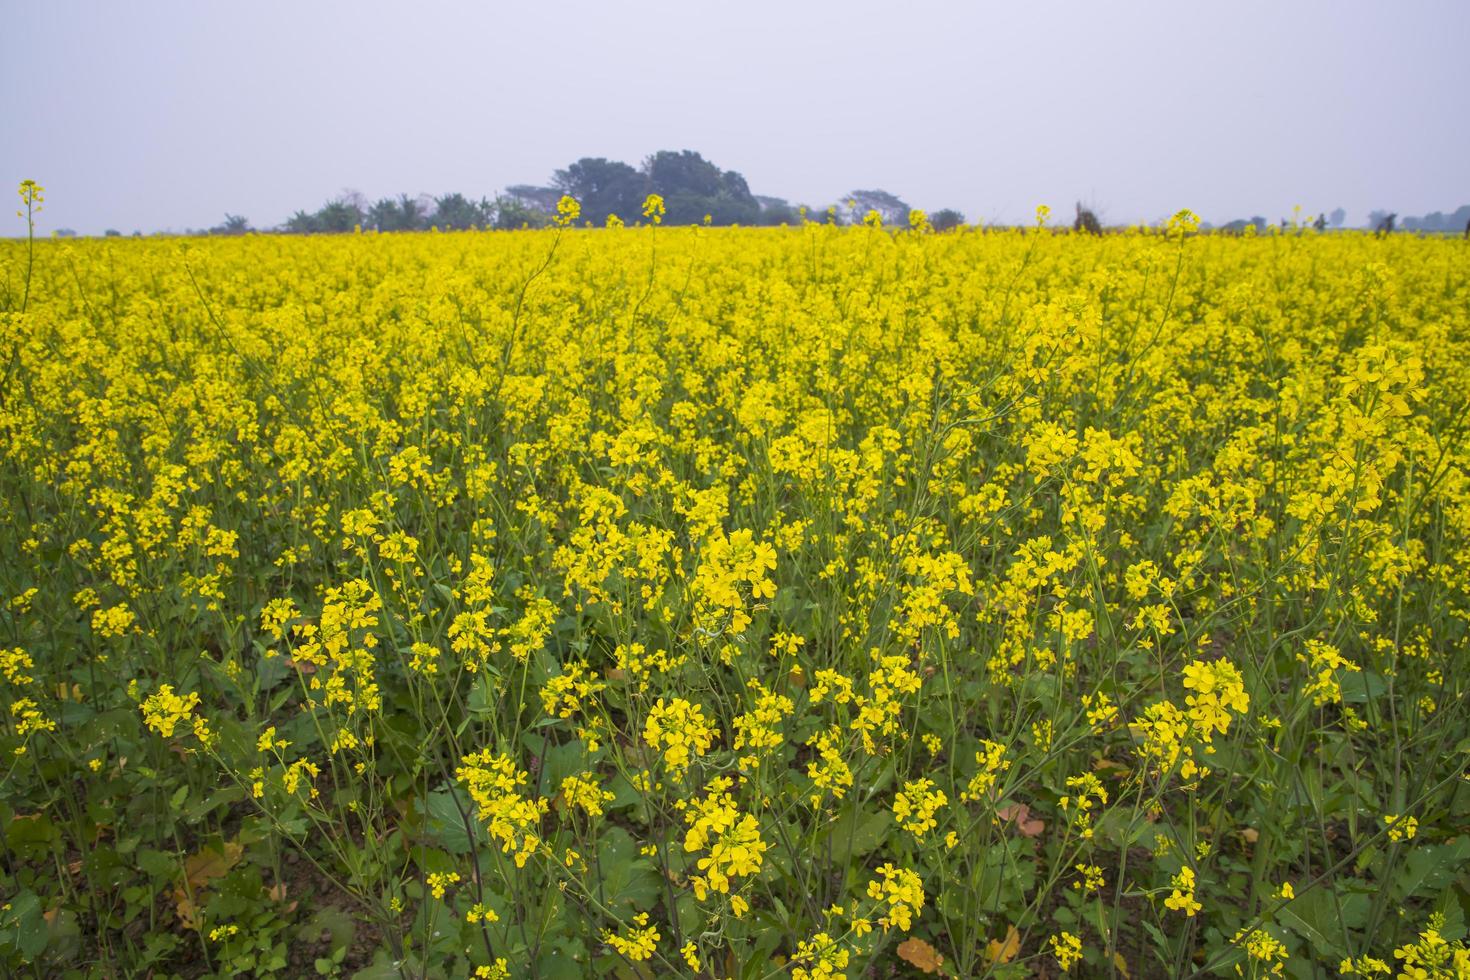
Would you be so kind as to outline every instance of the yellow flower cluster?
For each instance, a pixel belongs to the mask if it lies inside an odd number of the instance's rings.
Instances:
[[[1202,907],[1195,897],[1196,874],[1190,866],[1185,866],[1169,880],[1173,889],[1164,901],[1165,906],[1171,910],[1183,912],[1186,916],[1193,917]]]
[[[1082,959],[1082,943],[1079,937],[1067,931],[1048,937],[1048,943],[1057,962],[1058,968],[1063,972],[1069,972],[1074,965]]]
[[[1394,958],[1402,962],[1399,977],[1405,980],[1437,980],[1442,977],[1458,979],[1470,976],[1470,948],[1461,940],[1449,941],[1442,935],[1443,917],[1436,914],[1428,928],[1419,933],[1415,942],[1406,944],[1394,950]]]
[[[1196,693],[1185,698],[1194,728],[1204,742],[1209,742],[1213,733],[1224,734],[1228,732],[1232,713],[1243,714],[1249,709],[1249,698],[1244,690],[1242,678],[1238,669],[1223,658],[1210,663],[1195,661],[1185,667],[1183,685]]]
[[[719,731],[705,716],[703,706],[676,697],[666,703],[664,698],[659,698],[648,714],[643,733],[644,740],[654,749],[662,749],[664,764],[677,779],[687,770],[693,758],[705,755],[711,748]]]
[[[905,782],[903,789],[896,794],[893,806],[894,817],[898,824],[922,842],[926,833],[938,825],[934,815],[949,802],[944,792],[936,788],[935,784],[929,778]]]
[[[685,819],[689,826],[683,842],[684,851],[692,853],[708,850],[708,854],[697,859],[696,866],[701,874],[691,877],[690,883],[700,901],[706,900],[710,891],[728,895],[733,877],[759,875],[767,845],[761,838],[757,819],[749,813],[740,813],[730,792],[731,780],[718,778],[711,782],[704,797],[694,801],[686,811]]]
[[[810,939],[800,941],[791,958],[793,980],[846,980],[846,970],[850,960],[850,952],[826,933],[818,933]]]
[[[200,704],[200,696],[196,691],[183,695],[176,694],[171,684],[162,684],[155,692],[144,699],[140,705],[147,727],[166,738],[172,737],[178,724],[192,719],[197,723],[201,719],[193,719],[195,708]]]
[[[604,804],[611,802],[615,798],[615,794],[602,789],[594,775],[589,773],[580,775],[572,775],[564,778],[561,784],[561,795],[567,807],[576,807],[581,809],[590,817],[602,816]]]
[[[1238,933],[1231,942],[1244,944],[1247,956],[1253,962],[1250,976],[1283,976],[1289,955],[1289,951],[1283,942],[1264,929],[1253,929],[1248,935]],[[1238,965],[1236,971],[1238,975],[1245,976],[1245,971]]]
[[[34,668],[34,662],[26,650],[18,648],[0,649],[0,672],[8,683],[19,686],[23,686],[34,682],[34,677],[26,672]]]
[[[878,903],[881,914],[878,919],[879,925],[885,929],[895,928],[906,933],[912,926],[913,916],[921,911],[926,901],[921,880],[915,872],[886,863],[877,869],[879,877],[869,881],[867,888],[867,896]]]
[[[499,843],[503,852],[511,854],[517,866],[521,868],[540,847],[542,842],[538,832],[541,820],[550,807],[547,800],[523,794],[529,775],[515,766],[514,761],[507,756],[486,749],[465,757],[454,775],[465,786],[491,838]]]
[[[461,880],[459,874],[455,872],[430,872],[425,879],[431,894],[436,899],[444,899],[447,889]]]
[[[602,939],[620,954],[634,963],[649,959],[654,955],[661,936],[656,927],[648,925],[649,915],[645,912],[641,912],[633,917],[633,926],[623,933],[615,933],[609,930],[603,932]]]

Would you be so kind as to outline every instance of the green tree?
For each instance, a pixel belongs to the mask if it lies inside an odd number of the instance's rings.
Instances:
[[[911,208],[909,204],[894,194],[881,189],[851,191],[840,205],[839,210],[848,223],[855,224],[861,223],[870,210],[876,210],[880,215],[884,224],[906,226]]]
[[[936,232],[942,232],[956,228],[966,223],[964,214],[954,209],[944,208],[930,215],[930,223]]]
[[[397,199],[387,198],[381,199],[368,209],[367,224],[381,232],[422,230],[428,226],[428,210],[423,201],[405,194],[400,194]]]
[[[489,226],[493,221],[493,208],[490,202],[483,199],[478,202],[472,201],[457,191],[436,198],[432,224],[443,230],[466,230],[472,228]]]
[[[758,224],[773,226],[785,224],[795,224],[801,219],[797,208],[784,199],[757,195],[755,199],[759,207]]]
[[[496,197],[493,203],[494,214],[491,223],[491,227],[502,230],[511,230],[527,227],[538,228],[548,224],[548,212],[529,203],[522,197],[507,193]]]
[[[328,202],[314,216],[315,230],[330,233],[341,233],[350,232],[364,223],[365,215],[362,206],[348,195]]]
[[[287,219],[283,226],[285,231],[296,234],[308,234],[318,232],[322,230],[317,220],[317,215],[303,210],[297,210],[292,216]]]
[[[626,221],[636,220],[648,191],[648,181],[645,175],[626,163],[599,158],[585,157],[554,173],[553,182],[556,189],[577,199],[581,206],[581,216],[596,225],[602,225],[610,214],[615,214]]]
[[[553,214],[559,199],[563,192],[556,187],[524,184],[508,185],[503,196],[513,199],[527,209],[547,215]]]
[[[208,230],[211,235],[242,235],[251,230],[248,220],[244,216],[226,213],[225,222]]]
[[[650,190],[662,196],[667,209],[665,224],[700,224],[708,214],[716,224],[754,224],[759,220],[761,209],[743,176],[734,171],[723,171],[693,150],[660,151],[647,158],[643,166]]]

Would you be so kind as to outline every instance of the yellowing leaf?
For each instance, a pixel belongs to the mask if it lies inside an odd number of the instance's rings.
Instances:
[[[987,949],[987,960],[992,965],[998,965],[1008,963],[1017,956],[1020,950],[1020,933],[1014,925],[1009,925],[1004,940],[990,940]]]
[[[1024,837],[1033,838],[1039,836],[1045,829],[1044,821],[1031,818],[1028,804],[1012,804],[997,810],[997,815],[1005,824],[1014,821],[1018,832]]]
[[[227,842],[221,847],[208,847],[185,860],[184,878],[172,891],[180,923],[187,929],[199,929],[203,925],[198,902],[199,894],[212,880],[225,876],[243,855],[243,845],[237,842]]]
[[[934,947],[924,940],[917,937],[910,937],[896,947],[899,957],[927,974],[942,972],[944,958]]]
[[[243,845],[237,842],[225,842],[222,848],[209,847],[188,858],[185,863],[185,876],[190,887],[195,889],[206,886],[211,880],[224,876],[239,861],[243,854]]]
[[[175,901],[177,914],[181,924],[187,929],[198,930],[202,924],[199,918],[198,908],[188,893],[183,888],[175,888],[173,894]]]

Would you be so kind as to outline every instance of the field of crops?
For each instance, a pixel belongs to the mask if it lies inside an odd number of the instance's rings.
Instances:
[[[14,977],[693,977],[750,980],[886,977],[1470,976],[1470,648],[1470,242],[1289,230],[1237,238],[1197,234],[1187,213],[1164,228],[1092,237],[1048,230],[637,227],[441,234],[0,242],[0,773],[0,969]]]

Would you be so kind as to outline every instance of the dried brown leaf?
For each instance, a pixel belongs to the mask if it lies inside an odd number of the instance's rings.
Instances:
[[[899,957],[927,974],[942,973],[944,958],[934,947],[924,940],[917,937],[910,937],[896,947]]]
[[[987,947],[987,960],[992,965],[998,965],[1008,963],[1017,956],[1020,950],[1020,933],[1014,925],[1008,925],[1004,940],[990,940]]]
[[[190,887],[196,889],[206,886],[211,880],[225,876],[243,856],[243,845],[237,842],[225,842],[222,847],[208,847],[185,860],[185,876]]]
[[[1018,833],[1025,837],[1032,838],[1039,836],[1045,830],[1045,822],[1038,819],[1031,818],[1028,804],[1012,804],[997,810],[997,816],[1005,823],[1015,822]]]

